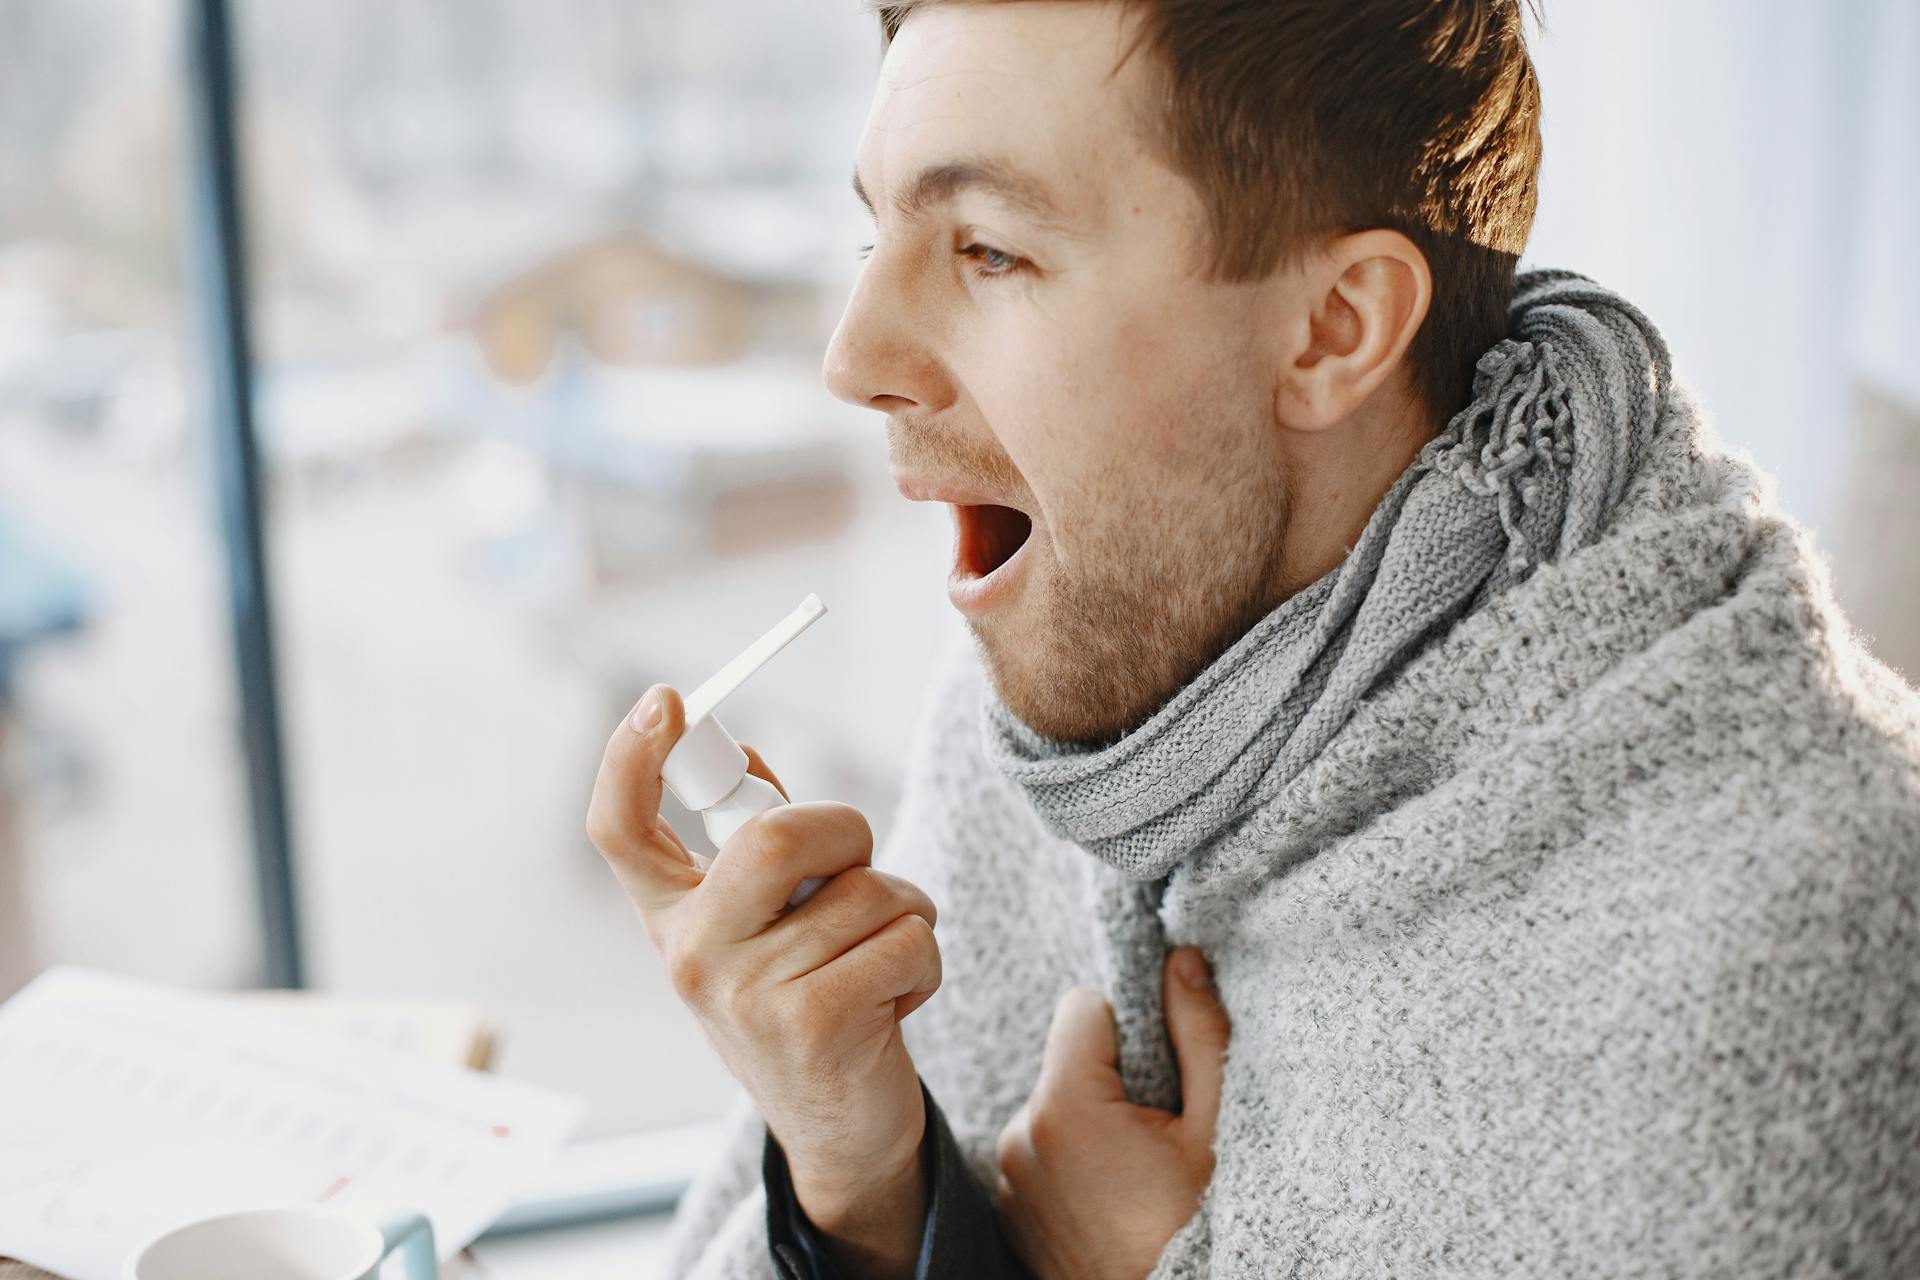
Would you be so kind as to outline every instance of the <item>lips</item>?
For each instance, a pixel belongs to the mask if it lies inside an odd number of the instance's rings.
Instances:
[[[910,500],[943,502],[951,506],[955,522],[954,561],[948,578],[948,598],[961,612],[977,616],[1014,597],[1035,539],[1035,519],[1024,509],[992,500],[998,496],[961,483],[950,483],[923,475],[906,474],[896,468],[894,476],[897,489]]]

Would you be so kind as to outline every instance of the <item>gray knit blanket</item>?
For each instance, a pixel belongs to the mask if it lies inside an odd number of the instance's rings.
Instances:
[[[1203,947],[1233,1022],[1211,1187],[1154,1276],[1916,1276],[1920,1260],[1920,698],[1861,649],[1832,605],[1822,565],[1751,466],[1712,439],[1644,317],[1587,281],[1555,273],[1522,278],[1510,339],[1481,361],[1475,399],[1397,484],[1342,567],[1264,620],[1146,724],[1110,748],[1082,752],[1038,739],[1003,712],[971,653],[956,653],[931,693],[893,833],[877,863],[924,885],[940,906],[945,985],[905,1026],[916,1064],[983,1179],[991,1181],[994,1138],[1033,1087],[1054,999],[1070,984],[1102,987],[1115,1003],[1129,1092],[1143,1104],[1179,1105],[1158,995],[1166,946]],[[759,1122],[742,1109],[726,1150],[682,1206],[674,1275],[767,1276]]]
[[[1625,300],[1570,272],[1537,272],[1520,278],[1511,314],[1515,336],[1496,345],[1478,361],[1473,400],[1396,481],[1339,567],[1280,606],[1137,729],[1106,750],[1088,751],[1046,740],[1018,721],[995,697],[987,701],[993,760],[1023,791],[1048,826],[1134,879],[1155,879],[1268,804],[1318,756],[1370,691],[1430,635],[1513,584],[1538,564],[1591,543],[1611,519],[1666,410],[1672,382],[1669,351],[1651,323]]]

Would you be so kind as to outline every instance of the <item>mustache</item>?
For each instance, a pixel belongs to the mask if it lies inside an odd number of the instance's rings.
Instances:
[[[970,435],[951,424],[935,417],[891,416],[887,424],[887,444],[890,463],[898,469],[913,473],[928,473],[955,477],[987,491],[1011,496],[1026,493],[1024,478],[999,442],[990,435],[983,440]]]

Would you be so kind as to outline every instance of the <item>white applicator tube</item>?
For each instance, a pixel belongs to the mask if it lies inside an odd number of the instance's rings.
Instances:
[[[798,607],[695,690],[685,701],[685,731],[663,764],[662,779],[683,805],[702,814],[706,831],[717,849],[751,818],[784,802],[774,786],[749,773],[747,755],[714,715],[717,706],[758,669],[827,611],[817,595],[809,594]],[[801,881],[788,902],[797,907],[815,892],[825,880],[815,877]],[[711,862],[700,858],[703,871]]]

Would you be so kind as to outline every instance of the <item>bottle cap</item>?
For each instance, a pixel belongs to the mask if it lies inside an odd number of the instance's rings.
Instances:
[[[773,656],[827,612],[818,595],[810,594],[787,616],[728,663],[686,698],[686,729],[661,768],[663,781],[684,806],[697,811],[706,809],[731,793],[749,767],[745,753],[713,714],[720,703]]]

